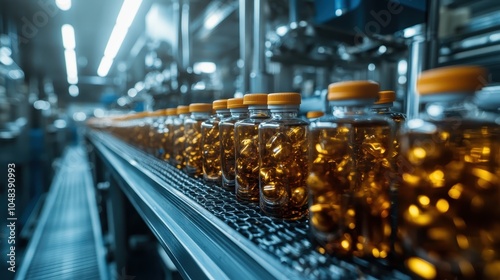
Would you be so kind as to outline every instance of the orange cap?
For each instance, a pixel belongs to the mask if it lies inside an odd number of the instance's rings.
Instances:
[[[227,99],[219,99],[221,100],[217,100],[213,101],[212,108],[215,110],[222,110],[227,109]]]
[[[212,112],[212,104],[208,103],[193,103],[189,105],[189,112]]]
[[[374,103],[377,104],[382,104],[394,102],[396,98],[396,95],[394,91],[380,91],[379,94],[378,100]]]
[[[248,94],[244,95],[243,100],[243,104],[248,105],[267,105],[268,98],[268,94],[262,93],[251,93],[253,94]]]
[[[247,108],[247,105],[243,104],[243,98],[232,98],[227,100],[227,108],[230,109],[243,108]]]
[[[173,116],[177,114],[177,108],[167,108],[165,111],[166,116]]]
[[[379,84],[375,82],[371,81],[344,81],[330,84],[328,88],[328,100],[332,101],[335,100],[361,99],[370,98],[377,98],[379,90]]]
[[[283,93],[272,93],[268,95],[268,105],[300,105],[301,103],[301,96],[299,93],[285,92]]]
[[[324,112],[320,111],[309,111],[308,113],[307,111],[306,118],[310,119],[311,118],[318,118],[324,116]]]
[[[152,117],[155,117],[164,116],[166,112],[165,109],[160,109],[155,111],[154,111],[150,113],[151,118]]]
[[[181,105],[177,107],[177,114],[185,114],[189,113],[189,106],[183,105]]]
[[[429,70],[422,72],[417,82],[417,90],[421,95],[441,93],[445,93],[468,92],[473,93],[482,88],[487,82],[487,69],[477,66],[450,66],[448,67],[443,67]]]

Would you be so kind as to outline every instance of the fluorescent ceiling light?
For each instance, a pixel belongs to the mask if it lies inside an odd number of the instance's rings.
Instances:
[[[75,44],[76,46],[75,39],[75,34],[74,29],[71,25],[67,24],[64,24],[61,28],[62,33],[63,45],[65,49],[75,49]]]
[[[208,30],[211,30],[221,22],[222,18],[222,16],[220,12],[214,12],[206,19],[204,23],[204,27]]]
[[[101,61],[97,71],[97,74],[102,77],[104,77],[108,74],[111,67],[113,63],[113,59],[106,56],[104,56]]]
[[[71,85],[70,85],[68,89],[69,93],[72,97],[75,97],[79,95],[79,90],[78,86],[77,86],[73,84]]]
[[[105,49],[104,55],[99,65],[97,72],[99,76],[103,77],[107,76],[115,58],[125,38],[129,28],[133,21],[140,7],[142,0],[125,0],[121,8],[117,18],[116,23],[113,29]]]
[[[115,58],[126,36],[128,29],[119,27],[117,24],[113,29],[105,50],[104,55],[111,58]]]
[[[196,73],[208,73],[206,74],[214,73],[216,70],[216,64],[212,62],[198,62],[193,65],[193,71]]]
[[[65,55],[66,67],[68,83],[72,84],[76,84],[78,81],[77,63],[76,58],[76,54],[74,50],[65,50]]]
[[[55,2],[57,7],[61,10],[66,11],[70,9],[72,5],[72,4],[71,0],[56,0]]]
[[[142,0],[125,0],[121,8],[117,18],[116,25],[124,28],[128,28],[132,23],[135,17],[135,16],[139,9],[142,2]]]

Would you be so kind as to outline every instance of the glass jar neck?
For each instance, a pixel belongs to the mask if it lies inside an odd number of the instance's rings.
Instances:
[[[372,105],[372,110],[378,112],[390,112],[393,106],[393,102],[388,102],[390,103],[376,104]]]
[[[216,117],[220,119],[229,117],[230,115],[231,117],[231,114],[229,110],[227,109],[223,109],[225,110],[216,110]]]
[[[439,120],[440,119],[444,119],[452,117],[458,117],[477,112],[478,110],[476,106],[471,102],[473,95],[469,93],[445,93],[443,94],[438,94],[426,95],[421,97],[421,103],[424,104],[424,108],[420,115],[421,117],[426,118]]]
[[[298,117],[299,107],[295,105],[286,105],[284,106],[271,106],[269,107],[271,114],[272,118],[294,118]]]
[[[270,110],[266,107],[268,106],[254,106],[256,107],[251,106],[250,108],[249,106],[249,113],[251,118],[256,118],[269,117],[270,115]]]
[[[206,119],[210,117],[211,112],[192,112],[190,116],[193,119]]]
[[[230,109],[231,118],[232,117],[241,118],[248,117],[249,113],[248,109],[246,108],[236,108],[234,109]]]

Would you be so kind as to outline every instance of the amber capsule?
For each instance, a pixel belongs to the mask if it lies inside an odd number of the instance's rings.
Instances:
[[[243,98],[232,98],[227,100],[227,106],[230,111],[231,116],[222,120],[219,125],[221,144],[221,158],[222,180],[222,187],[228,190],[234,191],[235,185],[235,150],[234,127],[235,123],[248,118],[248,106],[243,104]]]

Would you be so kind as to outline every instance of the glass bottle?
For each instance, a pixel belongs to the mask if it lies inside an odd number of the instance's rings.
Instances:
[[[189,105],[190,117],[186,118],[184,122],[185,148],[185,163],[186,161],[185,171],[189,176],[198,177],[203,175],[202,162],[202,144],[201,123],[209,119],[212,112],[212,104],[206,103],[194,103]]]
[[[273,93],[268,95],[268,105],[272,118],[259,125],[259,156],[260,172],[259,176],[260,208],[266,214],[273,217],[291,220],[299,219],[307,214],[307,205],[308,191],[306,185],[306,180],[308,167],[307,156],[308,122],[298,117],[299,108],[301,103],[301,97],[299,93]]]
[[[267,104],[267,94],[261,93],[254,93],[252,94],[246,94],[243,99],[243,104],[248,106],[249,114],[248,118],[235,123],[235,156],[236,160],[235,171],[235,192],[238,200],[250,202],[259,202],[259,155],[258,150],[259,146],[258,135],[258,126],[263,122],[270,119],[270,113]]]
[[[328,98],[332,114],[310,124],[309,160],[310,166],[307,182],[310,193],[310,226],[314,240],[321,251],[346,256],[385,258],[389,256],[391,244],[391,219],[390,180],[393,170],[393,165],[391,161],[394,124],[389,118],[372,113],[371,106],[378,97],[379,87],[378,83],[367,81],[348,81],[330,84]]]
[[[134,130],[135,139],[133,141],[134,145],[138,148],[142,150],[145,150],[148,139],[149,126],[151,119],[149,116],[151,112],[147,111],[143,112],[138,113],[135,123]]]
[[[221,120],[230,116],[230,112],[227,108],[227,99],[221,99],[213,102],[212,107],[216,114],[208,120],[203,122],[201,126],[202,140],[202,155],[203,177],[205,181],[221,184],[221,179],[222,173],[221,168],[219,126]]]
[[[159,150],[160,158],[165,161],[169,162],[172,156],[173,146],[173,141],[174,125],[175,119],[177,115],[177,108],[168,108],[164,111],[166,116],[162,128],[159,132],[160,133]]]
[[[392,225],[391,236],[391,251],[396,251],[401,253],[401,248],[394,248],[394,242],[397,238],[397,200],[397,194],[402,180],[398,165],[399,159],[400,144],[399,142],[401,127],[403,126],[406,119],[406,115],[402,113],[393,111],[393,103],[396,99],[396,95],[394,91],[387,90],[385,91],[380,91],[376,102],[372,106],[372,111],[377,114],[389,117],[394,121],[395,129],[395,136],[393,140],[392,159],[394,173],[391,173],[395,176],[391,180],[391,221]]]
[[[165,120],[165,111],[164,109],[160,109],[155,111],[151,113],[151,120],[152,118],[151,124],[149,128],[149,142],[148,147],[147,149],[150,154],[156,157],[160,157],[159,156],[160,149],[159,149],[161,138],[160,130],[164,129],[163,128],[163,124]]]
[[[189,106],[181,105],[177,107],[177,116],[173,122],[173,140],[172,138],[173,145],[171,161],[172,165],[181,170],[183,170],[185,166],[185,142],[184,127],[184,123],[185,119],[189,117],[190,113],[189,112]]]
[[[423,72],[417,82],[417,90],[425,107],[418,118],[407,121],[401,139],[401,151],[404,167],[402,175],[403,180],[399,194],[400,236],[405,255],[405,264],[409,270],[426,279],[500,279],[500,126],[497,117],[481,111],[471,102],[474,92],[484,85],[487,75],[484,68],[473,66],[456,66],[439,68]]]
[[[222,120],[219,125],[221,144],[221,158],[222,180],[222,188],[229,190],[234,191],[235,185],[235,155],[234,132],[234,124],[238,121],[248,118],[248,106],[243,104],[243,98],[232,98],[227,100],[227,106],[230,111],[231,116]]]

